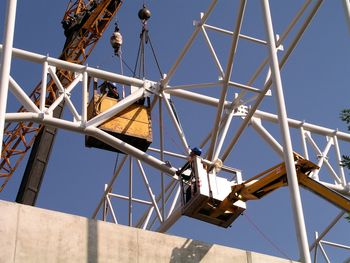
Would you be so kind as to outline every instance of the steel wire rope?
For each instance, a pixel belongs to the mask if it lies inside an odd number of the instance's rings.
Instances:
[[[163,73],[161,69],[159,61],[157,57],[156,52],[149,35],[149,31],[147,28],[147,24],[144,20],[144,22],[142,22],[142,30],[140,36],[140,40],[134,70],[133,75],[135,78],[137,70],[139,71],[139,78],[141,78],[141,70],[142,72],[142,77],[145,77],[145,64],[146,66],[145,59],[145,44],[149,43],[150,49],[151,47],[152,54],[161,78],[163,77]],[[183,129],[179,119],[175,106],[172,100],[168,99],[169,103],[174,113],[177,122],[181,129],[182,131]],[[171,141],[172,141],[177,148],[179,148],[178,144],[177,144],[172,136],[170,136]],[[168,133],[166,130],[164,131]]]
[[[154,58],[158,69],[161,77],[162,79],[163,75],[162,70],[161,71],[160,65],[155,52],[154,48],[152,44],[151,39],[148,34],[148,40],[150,44],[150,45],[153,55]]]
[[[282,255],[286,258],[290,260],[292,260],[276,243],[272,241],[272,239],[267,236],[259,227],[247,214],[247,212],[246,212],[242,214],[247,220],[260,235],[274,248]]]

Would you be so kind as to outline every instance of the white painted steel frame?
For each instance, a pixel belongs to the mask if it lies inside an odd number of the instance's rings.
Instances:
[[[224,107],[224,102],[226,101],[227,91],[229,86],[228,84],[231,78],[236,50],[237,50],[238,42],[243,20],[244,12],[246,4],[246,0],[241,0],[237,13],[237,16],[233,35],[227,63],[223,81],[219,103],[215,120],[211,134],[212,134],[210,143],[209,148],[207,154],[207,158],[212,161],[214,161],[218,158],[220,147],[216,150],[217,144],[217,139],[219,135],[219,130],[220,122],[222,118]]]
[[[0,143],[0,157],[1,159],[2,148],[2,144],[4,132],[5,124],[5,116],[7,104],[8,89],[9,87],[10,73],[12,57],[12,52],[14,35],[17,0],[8,0],[7,3],[6,18],[4,22],[5,27],[4,32],[4,37],[3,39],[4,45],[0,67],[1,67],[0,78]]]
[[[346,17],[349,29],[350,31],[350,1],[348,0],[343,0],[344,10]]]
[[[258,111],[258,107],[262,101],[265,95],[268,91],[272,83],[270,76],[266,82],[261,92],[257,98],[256,97],[255,103],[251,106],[249,111],[243,122],[237,130],[234,136],[233,136],[226,149],[221,156],[220,159],[224,161],[228,156],[237,142],[239,138],[255,113]],[[318,0],[312,9],[302,25],[291,42],[290,46],[286,50],[283,55],[279,64],[280,68],[282,68],[297,44],[301,38],[302,34],[305,32],[306,28],[316,13],[322,2],[322,0]],[[249,81],[248,80],[248,85],[252,85],[268,62],[269,58],[267,57],[260,65]],[[291,23],[288,25],[287,30],[283,33],[281,38],[277,41],[276,45],[278,46],[281,44],[281,40],[288,35],[292,27],[296,26],[297,19],[293,19]],[[298,19],[301,15],[306,9],[304,5],[297,14]],[[307,1],[308,3],[311,1]]]
[[[182,215],[179,206],[180,186],[174,182],[178,178],[175,174],[177,169],[164,163],[164,154],[186,159],[186,156],[174,152],[164,151],[163,141],[159,149],[149,149],[160,153],[160,159],[145,153],[100,130],[97,126],[142,97],[147,93],[151,93],[162,98],[159,103],[164,99],[173,123],[177,130],[186,152],[189,153],[187,140],[182,129],[177,122],[169,102],[166,98],[170,95],[183,98],[217,108],[217,115],[212,132],[208,136],[211,140],[209,154],[209,160],[204,160],[209,164],[220,155],[223,140],[227,134],[227,129],[233,117],[232,111],[240,106],[239,100],[249,92],[258,94],[252,107],[245,115],[243,122],[220,157],[224,162],[227,158],[247,124],[251,123],[258,133],[281,155],[284,148],[284,155],[290,176],[287,180],[293,181],[292,154],[290,143],[289,128],[300,128],[305,154],[309,155],[307,148],[307,140],[312,141],[308,136],[310,132],[331,137],[329,143],[323,152],[314,145],[317,152],[322,155],[322,163],[326,163],[335,180],[335,184],[323,183],[336,190],[349,195],[350,189],[343,170],[339,167],[339,176],[327,161],[326,156],[331,146],[335,146],[338,162],[341,156],[338,140],[350,142],[350,134],[287,118],[285,108],[279,71],[285,63],[323,1],[317,0],[279,62],[277,61],[276,52],[281,49],[281,45],[304,13],[312,1],[306,1],[276,43],[271,23],[268,0],[261,0],[265,11],[266,30],[268,34],[268,41],[261,40],[240,34],[240,27],[244,13],[245,0],[241,0],[235,30],[232,32],[205,24],[218,1],[213,0],[207,11],[196,24],[195,29],[184,48],[164,79],[158,83],[147,80],[136,79],[92,68],[67,62],[18,49],[12,48],[11,37],[12,25],[8,23],[4,47],[0,46],[4,53],[1,82],[7,82],[1,88],[1,99],[0,120],[13,121],[32,121],[92,136],[130,155],[129,196],[125,197],[115,194],[110,191],[128,156],[127,154],[118,167],[93,214],[95,219],[104,202],[112,214],[113,220],[117,222],[110,197],[129,199],[129,224],[133,226],[132,213],[132,202],[140,202],[150,207],[135,225],[149,230],[158,218],[160,223],[157,230],[164,232]],[[219,72],[223,76],[223,80],[211,83],[193,84],[170,87],[168,84],[199,32],[203,33],[211,54]],[[88,88],[87,83],[88,77],[104,79],[124,85],[138,87],[137,91],[128,96],[106,112],[87,121]],[[236,83],[230,79],[234,56],[239,37],[266,46],[270,51],[270,56],[262,62],[247,84]],[[10,75],[5,66],[11,64],[11,56],[37,63],[42,64],[42,81],[40,103],[38,108]],[[206,29],[214,30],[223,33],[232,37],[232,42],[229,59],[225,69],[223,69],[207,34]],[[300,252],[305,261],[309,263],[309,254],[305,252],[306,245],[304,221],[300,213],[301,205],[297,187],[292,182],[291,197],[296,215],[296,226],[301,245]],[[174,178],[165,186],[163,181],[161,193],[156,198],[142,166],[141,161],[150,165],[161,172],[162,180],[164,172]],[[136,158],[151,201],[140,200],[133,197],[132,186],[132,158]],[[268,92],[272,82],[276,86],[279,97],[276,102],[280,109],[279,116],[257,110],[260,103]],[[5,110],[1,110],[6,103],[8,82],[11,91],[19,101],[28,111],[24,113],[5,113]],[[47,76],[49,73],[62,94],[47,110],[45,106]],[[77,77],[68,88],[64,89],[54,73],[56,67],[76,72]],[[261,121],[276,123],[281,119],[283,124],[280,128],[284,138],[284,147],[261,125]],[[73,115],[73,120],[64,120],[52,118],[52,110],[64,99]],[[214,86],[223,86],[220,99],[184,90],[197,87],[211,87]],[[254,82],[266,66],[271,58],[272,62],[271,69],[267,75],[267,80],[262,90],[252,86]],[[78,82],[82,82],[82,104],[78,107],[73,103],[70,96]],[[226,101],[226,93],[229,86],[234,86],[243,89],[234,101]],[[7,2],[14,5],[8,13],[13,15],[16,1],[10,0]],[[349,1],[344,0],[349,19]],[[167,203],[171,203],[168,213],[164,210]],[[221,137],[218,145],[216,142],[221,131]],[[160,105],[159,116],[163,119]],[[154,211],[156,215],[151,221],[151,217]],[[157,207],[161,199],[161,208]],[[2,139],[3,127],[0,133]],[[162,142],[163,135],[159,138]],[[156,88],[157,84],[161,89]]]
[[[315,179],[329,188],[350,197],[350,193],[349,189],[350,187],[349,183],[346,178],[343,167],[339,165],[341,161],[341,155],[340,148],[337,135],[334,135],[331,137],[323,133],[319,133],[314,130],[314,134],[318,136],[323,136],[325,140],[329,140],[323,151],[321,151],[316,142],[312,139],[310,131],[306,130],[302,127],[300,127],[301,134],[301,139],[305,158],[308,159],[312,156],[320,161],[316,164],[321,168],[310,175]],[[251,125],[256,131],[275,151],[283,160],[283,148],[281,145],[262,124],[262,120],[254,116],[251,121]],[[333,167],[329,160],[328,154],[331,150],[331,146],[333,146],[336,156]],[[319,175],[322,171],[322,178],[327,179],[324,177],[328,176],[327,178],[333,181],[335,183],[329,183],[325,180],[320,180]],[[309,154],[307,146],[309,143],[314,150],[314,154]],[[326,172],[322,169],[323,163],[327,167],[328,172]],[[337,165],[338,173],[335,170],[334,165]],[[320,131],[324,131],[321,128]]]
[[[10,90],[15,90],[16,97],[22,102],[27,109],[35,112],[15,113],[7,113],[5,116],[7,121],[33,121],[77,132],[84,133],[94,134],[95,122],[93,126],[89,127],[87,122],[82,121],[87,117],[81,117],[72,121],[57,119],[52,118],[49,113],[52,112],[41,105],[39,109],[31,102],[29,102],[28,97],[14,81],[11,81]],[[45,70],[48,66],[48,61],[52,62],[56,66],[64,67],[77,70],[77,76],[83,72],[83,79],[86,79],[88,75],[92,77],[99,77],[105,79],[109,78],[113,81],[135,86],[143,87],[142,81],[138,79],[134,79],[104,71],[74,64],[62,61],[62,65],[59,60],[16,49],[14,49],[14,56],[20,54],[20,57],[36,62],[43,61],[43,76],[46,76]],[[287,120],[290,127],[295,128],[302,128],[307,131],[326,136],[336,136],[336,139],[350,142],[350,135],[346,133],[335,130],[288,118]],[[184,90],[174,90],[168,89],[163,92],[169,94],[197,102],[216,107],[220,103],[218,99],[211,97]],[[257,110],[254,114],[255,117],[269,122],[278,123],[278,116],[273,114]],[[119,144],[119,148],[123,144],[115,138],[112,138],[99,130],[99,136],[103,137],[108,136],[102,139],[111,142],[115,145]],[[164,166],[162,162],[159,160],[152,164],[159,165],[164,168],[167,174],[174,174],[176,170]],[[123,102],[126,104],[132,103],[130,101],[135,101],[142,93],[142,87],[137,93],[125,99],[129,103]],[[345,174],[343,172],[339,175],[343,182],[342,185],[346,186]],[[81,107],[81,111],[83,116],[87,113],[85,107]],[[230,101],[225,101],[225,108],[230,108]],[[86,91],[82,100],[86,105]],[[117,107],[112,110],[117,112],[121,109]],[[139,156],[145,154],[139,151]],[[100,118],[99,122],[104,120],[104,118]],[[105,116],[106,120],[110,115]],[[151,156],[150,160],[155,160]],[[76,79],[81,79],[81,76]],[[128,147],[129,150],[133,148]],[[343,190],[349,190],[344,188]]]
[[[270,57],[271,74],[276,94],[276,101],[280,123],[281,135],[282,135],[284,160],[286,168],[288,181],[288,186],[290,193],[291,203],[294,213],[294,220],[296,231],[296,235],[298,242],[300,257],[302,262],[311,263],[311,258],[308,249],[308,242],[306,229],[300,194],[298,181],[294,163],[294,159],[291,140],[287,118],[287,112],[284,97],[279,65],[277,55],[277,51],[270,10],[269,3],[267,0],[262,0],[263,11],[265,20],[266,31]]]
[[[311,243],[309,248],[310,252],[314,251],[314,262],[318,262],[317,259],[317,251],[319,247],[321,251],[321,252],[323,256],[327,262],[331,262],[323,246],[323,244],[338,248],[349,250],[350,250],[350,246],[323,240],[323,239],[329,232],[339,221],[341,219],[344,217],[345,213],[344,211],[341,211],[330,223],[324,230],[320,235],[318,232],[315,232],[315,239],[313,243],[312,244]],[[345,262],[349,262],[350,258],[349,258],[344,261]]]

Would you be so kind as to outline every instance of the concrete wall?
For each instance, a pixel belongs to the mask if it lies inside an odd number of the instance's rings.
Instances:
[[[23,263],[33,262],[37,263],[58,262],[132,262],[166,262],[170,263],[181,262],[212,262],[259,263],[263,262],[280,263],[286,263],[291,261],[274,257],[216,245],[211,245],[192,240],[103,222],[91,220],[85,218],[8,202],[0,201],[0,263]]]

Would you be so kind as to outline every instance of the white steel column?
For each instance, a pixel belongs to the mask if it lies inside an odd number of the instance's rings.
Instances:
[[[343,0],[344,9],[346,17],[348,23],[349,29],[350,31],[350,1],[348,0]]]
[[[2,145],[4,132],[5,122],[5,117],[7,102],[10,72],[12,55],[12,51],[14,34],[15,22],[16,12],[17,0],[8,0],[7,5],[4,36],[3,39],[4,44],[1,62],[0,83],[0,158],[2,151]]]
[[[227,92],[229,86],[229,82],[231,78],[234,60],[238,44],[239,36],[241,30],[246,2],[247,1],[241,0],[240,5],[238,12],[236,21],[229,54],[222,87],[220,98],[218,106],[215,120],[212,132],[211,140],[210,145],[208,149],[208,153],[207,159],[213,161],[214,161],[213,155],[215,151],[217,140],[219,133],[219,128],[223,113]],[[218,154],[215,155],[218,156]]]
[[[311,263],[311,259],[308,248],[308,243],[304,218],[298,183],[295,168],[292,147],[288,123],[283,91],[276,46],[273,29],[269,4],[269,0],[262,0],[263,11],[264,15],[264,20],[266,28],[267,39],[270,56],[270,63],[272,78],[275,87],[276,95],[276,102],[280,121],[280,125],[282,136],[284,152],[284,158],[286,166],[289,191],[290,191],[291,202],[294,213],[294,218],[298,242],[301,261],[307,263]]]
[[[275,138],[262,126],[261,121],[260,119],[257,119],[253,117],[251,120],[251,124],[252,126],[265,141],[272,147],[279,156],[283,159],[283,148]]]
[[[136,160],[138,165],[143,179],[148,192],[154,208],[155,209],[160,222],[162,222],[164,217],[161,214],[159,209],[154,195],[148,180],[142,165],[140,160]],[[165,198],[163,197],[164,193],[162,191],[162,199]],[[163,188],[162,189],[163,191]]]
[[[174,74],[178,66],[184,57],[185,55],[192,45],[196,37],[200,31],[201,30],[201,26],[200,25],[204,24],[215,7],[218,0],[213,0],[209,6],[207,11],[201,19],[194,31],[185,45],[183,49],[177,59],[173,65],[169,70],[166,76],[162,82],[163,87],[166,87],[169,82],[171,78]]]
[[[129,214],[128,218],[129,226],[133,226],[132,225],[133,220],[132,222],[133,216],[132,218],[133,208],[133,173],[133,158],[130,154],[129,159]]]
[[[333,227],[344,215],[345,213],[345,211],[341,211],[332,221],[325,229],[321,234],[322,235],[318,235],[314,242],[311,244],[309,248],[310,252],[315,248],[316,248],[317,245],[322,239]]]
[[[170,116],[175,126],[177,132],[180,138],[183,145],[184,151],[187,155],[188,154],[190,153],[189,146],[186,139],[184,132],[177,119],[174,113],[173,109],[170,104],[170,103],[166,97],[165,93],[163,92],[162,91],[162,96],[164,99],[164,101]]]
[[[160,157],[161,161],[164,161],[164,144],[163,125],[163,119],[162,100],[163,100],[160,96],[159,101],[159,128],[160,146]],[[160,173],[161,181],[161,196],[162,196],[161,200],[161,204],[162,218],[165,218],[165,204],[164,193],[165,195],[164,188],[164,173],[162,172]]]
[[[41,87],[40,102],[40,109],[43,113],[45,111],[46,93],[47,83],[48,67],[48,63],[46,60],[43,64],[42,75]]]

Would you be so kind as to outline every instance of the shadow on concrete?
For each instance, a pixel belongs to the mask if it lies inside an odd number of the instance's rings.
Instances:
[[[183,245],[181,247],[177,247],[173,249],[171,256],[170,263],[193,263],[200,262],[208,252],[211,249],[212,245],[205,244],[198,241],[190,240],[192,239],[187,239]]]
[[[90,263],[94,263],[98,262],[98,232],[97,221],[95,220],[88,220],[88,222],[87,227],[88,227],[87,231],[88,235],[87,250],[88,255],[87,256],[87,262]]]

